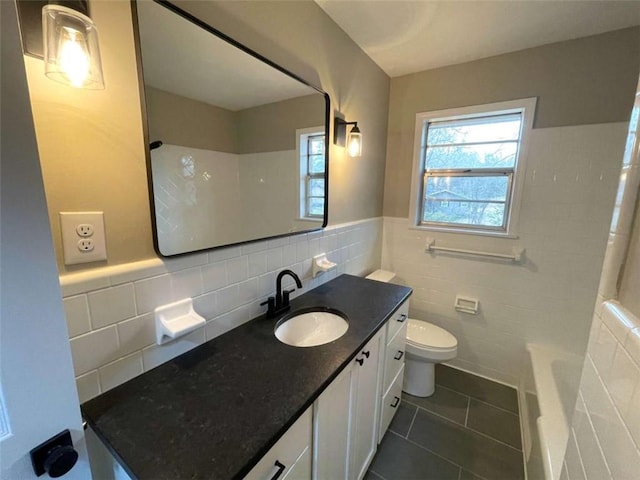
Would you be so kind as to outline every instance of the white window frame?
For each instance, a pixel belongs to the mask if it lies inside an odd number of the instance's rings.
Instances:
[[[315,221],[323,222],[324,216],[315,216],[308,215],[307,211],[308,199],[308,184],[310,177],[308,172],[307,139],[309,136],[326,135],[326,131],[324,126],[313,127],[300,129],[296,129],[296,159],[298,166],[298,180],[297,184],[298,196],[298,218],[302,220]],[[325,177],[325,182],[328,180]]]
[[[536,107],[537,97],[480,105],[427,112],[416,113],[410,205],[410,228],[425,230],[490,236],[504,238],[517,238],[519,217],[529,145]],[[422,205],[422,195],[424,186],[426,127],[429,123],[473,118],[505,114],[521,112],[522,116],[520,139],[511,188],[512,189],[505,213],[508,216],[505,229],[485,228],[478,226],[460,227],[453,225],[426,225],[421,223]]]

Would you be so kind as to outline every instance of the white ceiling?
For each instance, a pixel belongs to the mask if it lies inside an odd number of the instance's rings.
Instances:
[[[318,5],[391,77],[469,61],[555,42],[587,36],[640,24],[640,1],[532,0],[477,1],[439,0],[407,1],[403,0],[315,0]]]

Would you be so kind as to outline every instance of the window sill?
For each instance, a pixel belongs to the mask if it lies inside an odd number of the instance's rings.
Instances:
[[[519,235],[502,232],[494,232],[478,230],[465,229],[461,229],[450,227],[444,227],[426,226],[409,224],[409,229],[415,230],[447,233],[489,237],[503,239],[517,239],[521,237]]]

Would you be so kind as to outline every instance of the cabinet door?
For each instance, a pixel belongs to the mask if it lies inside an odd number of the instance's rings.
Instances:
[[[347,478],[348,472],[348,461],[352,374],[353,368],[349,367],[338,376],[316,401],[314,405],[314,449],[313,476],[314,480],[341,480]]]
[[[310,407],[289,429],[264,456],[243,480],[269,480],[287,477],[298,480],[308,480],[312,477],[310,469],[305,470],[304,462],[298,465],[299,461],[310,447],[312,435],[312,412]],[[292,469],[296,473],[291,473]]]
[[[354,361],[353,371],[354,393],[353,397],[354,403],[352,410],[353,436],[351,443],[351,469],[349,478],[360,480],[364,475],[377,449],[377,438],[378,414],[380,401],[381,371],[379,365],[381,357],[380,350],[383,336],[381,331],[359,352]]]

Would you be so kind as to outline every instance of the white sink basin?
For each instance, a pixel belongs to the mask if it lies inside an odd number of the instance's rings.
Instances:
[[[282,342],[288,345],[299,347],[309,347],[321,345],[328,343],[337,339],[344,335],[348,329],[348,323],[344,314],[336,310],[324,309],[311,311],[307,310],[292,313],[278,322],[275,329],[275,336]]]

